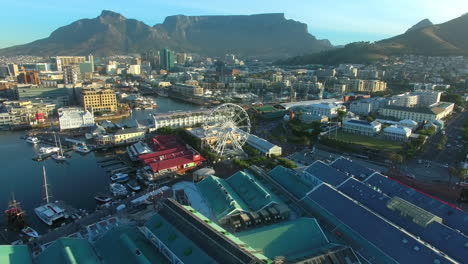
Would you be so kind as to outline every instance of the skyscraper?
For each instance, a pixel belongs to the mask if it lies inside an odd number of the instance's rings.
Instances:
[[[175,55],[173,51],[165,48],[160,51],[160,64],[161,68],[166,70],[169,71],[174,67],[174,63]]]
[[[80,65],[74,64],[75,65],[71,65],[63,66],[63,75],[64,83],[67,84],[75,84],[80,82],[81,80],[81,76]]]

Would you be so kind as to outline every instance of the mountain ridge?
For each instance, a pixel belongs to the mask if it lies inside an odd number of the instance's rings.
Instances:
[[[468,16],[464,15],[440,24],[429,25],[409,30],[402,34],[372,43],[366,42],[361,42],[351,43],[342,48],[327,51],[323,51],[319,53],[293,57],[285,60],[276,61],[277,64],[293,65],[310,64],[322,64],[357,63],[368,63],[391,56],[409,54],[429,56],[457,56],[464,55],[468,56]]]
[[[325,50],[334,48],[328,40],[319,40],[308,32],[306,24],[286,18],[283,13],[274,13],[247,15],[221,16],[194,16],[176,15],[166,17],[163,23],[151,26],[135,19],[129,19],[119,13],[104,9],[98,17],[81,19],[59,28],[52,32],[48,37],[25,44],[0,49],[0,55],[41,55],[45,56],[54,55],[80,55],[92,53],[98,56],[135,53],[140,53],[151,50],[156,50],[167,47],[175,50],[211,56],[222,56],[228,52],[243,56],[276,57],[284,57]]]

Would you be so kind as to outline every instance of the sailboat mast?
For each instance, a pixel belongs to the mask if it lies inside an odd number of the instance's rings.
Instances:
[[[43,178],[44,182],[45,194],[45,199],[48,204],[49,202],[49,196],[47,184],[47,180],[45,166],[43,166]]]
[[[63,157],[63,152],[61,144],[60,135],[59,137],[59,145],[60,151],[59,149],[60,153],[59,151],[61,157],[62,155]]]

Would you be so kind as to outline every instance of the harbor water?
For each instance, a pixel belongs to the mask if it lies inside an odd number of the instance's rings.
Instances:
[[[21,204],[22,209],[26,211],[28,224],[40,232],[44,232],[48,227],[37,218],[33,210],[43,202],[44,193],[42,171],[42,166],[46,167],[49,190],[53,200],[61,200],[74,207],[92,211],[97,206],[93,196],[100,192],[107,192],[110,181],[109,174],[106,172],[107,168],[102,168],[97,161],[106,158],[106,154],[92,152],[84,155],[72,151],[68,153],[71,157],[64,162],[57,162],[53,159],[37,162],[32,160],[41,145],[31,145],[22,138],[28,131],[17,132],[0,131],[0,207],[2,214],[13,194]],[[159,108],[152,110],[134,110],[130,119],[141,119],[148,118],[150,114],[165,113],[176,111],[185,111],[196,110],[200,106],[193,105],[167,98],[155,97]],[[6,223],[6,217],[0,217],[0,224]]]

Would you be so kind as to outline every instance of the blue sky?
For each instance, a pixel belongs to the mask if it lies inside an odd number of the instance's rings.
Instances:
[[[280,12],[285,14],[286,18],[300,21],[308,24],[309,32],[320,39],[328,38],[334,45],[344,44],[355,41],[375,41],[402,33],[409,27],[427,17],[434,23],[441,23],[459,16],[468,12],[468,0],[331,0],[327,1],[321,0],[237,0],[233,1],[215,0],[88,0],[0,0],[0,48],[30,42],[34,40],[47,37],[55,29],[82,18],[95,18],[104,9],[118,12],[128,18],[134,18],[142,21],[149,25],[153,25],[162,22],[166,16],[179,14],[190,15],[224,15],[247,14]]]

